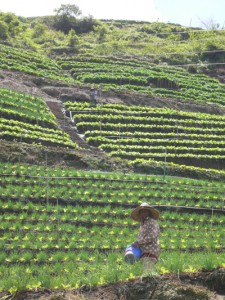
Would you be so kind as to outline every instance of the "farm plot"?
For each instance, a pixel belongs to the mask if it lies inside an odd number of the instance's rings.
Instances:
[[[225,120],[224,116],[220,116],[200,113],[192,113],[173,110],[165,108],[160,109],[147,107],[119,105],[117,104],[99,104],[93,107],[90,103],[70,102],[66,102],[65,106],[72,116],[79,131],[85,134],[87,142],[102,149],[111,156],[118,157],[130,160],[134,165],[140,158],[143,162],[151,160],[199,167],[205,167],[215,169],[224,169],[225,147],[224,149]]]
[[[78,83],[85,84],[91,84],[99,86],[102,88],[119,89],[124,89],[136,91],[142,93],[148,93],[152,95],[169,98],[207,103],[215,103],[221,105],[225,105],[225,87],[217,80],[202,74],[192,74],[181,68],[165,66],[160,66],[149,63],[149,61],[141,61],[137,59],[126,59],[111,57],[86,56],[78,55],[79,56],[60,59],[58,61],[59,65],[66,71],[70,71],[71,75]]]
[[[1,281],[0,290],[41,287],[79,287],[84,284],[92,285],[118,281],[127,278],[132,278],[141,274],[141,264],[125,265],[123,258],[124,248],[136,239],[138,225],[129,218],[132,209],[142,202],[147,201],[158,209],[161,214],[159,222],[161,230],[161,257],[157,267],[158,272],[162,273],[173,271],[195,270],[202,268],[208,269],[224,265],[225,232],[224,227],[225,223],[224,188],[224,183],[171,177],[164,179],[159,176],[130,175],[115,173],[84,172],[71,169],[50,168],[39,166],[7,163],[0,165],[0,210],[1,234],[0,241]]]
[[[28,74],[34,75],[40,77],[44,77],[57,80],[63,80],[69,82],[73,80],[69,75],[65,73],[57,63],[57,62],[48,58],[43,55],[38,54],[33,51],[19,49],[1,44],[0,45],[0,69],[18,71]]]
[[[61,131],[58,127],[55,116],[51,113],[42,99],[28,94],[20,93],[6,89],[0,89],[0,107],[1,111],[0,128],[0,139],[14,140],[22,142],[39,144],[43,145],[58,146],[77,148],[77,144],[72,142],[69,135]]]

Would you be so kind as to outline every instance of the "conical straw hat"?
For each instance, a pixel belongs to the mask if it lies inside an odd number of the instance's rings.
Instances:
[[[150,218],[151,217],[156,220],[158,219],[160,214],[159,215],[159,211],[152,207],[147,203],[142,203],[142,204],[134,209],[131,214],[131,218],[136,221],[140,222],[141,220],[139,212],[144,209],[147,210],[149,210],[150,214]]]

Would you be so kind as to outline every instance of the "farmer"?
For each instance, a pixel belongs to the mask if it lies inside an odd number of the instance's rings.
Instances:
[[[160,231],[159,226],[156,220],[159,218],[159,212],[147,203],[143,203],[134,209],[131,214],[131,218],[136,221],[140,222],[140,227],[137,239],[132,245],[134,247],[139,247],[142,252],[141,258],[143,262],[143,275],[157,275],[154,271],[154,264],[158,261],[160,249],[159,243],[159,239]]]
[[[92,105],[95,106],[96,106],[97,102],[98,92],[96,88],[92,87],[91,90],[90,94],[91,100]]]

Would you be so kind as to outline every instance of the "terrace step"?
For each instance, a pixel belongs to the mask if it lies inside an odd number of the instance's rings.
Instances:
[[[58,124],[61,129],[62,130],[70,135],[72,141],[77,143],[81,149],[82,148],[89,150],[94,154],[98,154],[100,153],[102,154],[100,150],[98,148],[88,145],[88,144],[78,133],[77,129],[71,124],[70,120],[65,114],[65,109],[61,101],[48,101],[46,102],[49,108],[55,116],[57,120]]]

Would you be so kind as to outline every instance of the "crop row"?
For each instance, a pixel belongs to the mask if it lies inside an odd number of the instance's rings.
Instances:
[[[139,71],[144,70],[144,72],[148,71],[152,72],[156,72],[155,74],[161,73],[165,75],[168,74],[178,76],[184,80],[187,80],[187,74],[192,76],[188,78],[188,81],[191,77],[193,80],[199,81],[204,85],[208,86],[208,84],[217,84],[218,80],[203,74],[196,74],[194,75],[187,72],[184,68],[180,68],[171,66],[154,65],[148,60],[141,60],[129,57],[129,58],[122,57],[99,56],[81,55],[77,55],[73,57],[69,56],[71,57],[58,58],[58,61],[62,68],[68,70],[72,68],[81,70],[90,69],[100,68],[108,70],[110,67],[119,69],[120,68],[128,70],[128,72],[134,71],[138,72]]]
[[[132,89],[141,92],[146,92],[157,95],[195,101],[206,102],[212,102],[224,104],[224,86],[217,81],[205,76],[197,74],[191,74],[179,68],[163,67],[153,65],[148,62],[133,62],[129,64],[129,59],[126,63],[121,60],[120,62],[104,58],[84,57],[83,59],[80,57],[75,57],[68,60],[60,60],[59,62],[63,69],[70,70],[72,75],[78,82],[94,83],[108,87]]]
[[[6,107],[4,108],[11,107],[20,108],[21,110],[29,113],[30,112],[38,112],[41,114],[49,114],[49,111],[46,106],[44,102],[41,98],[37,98],[30,95],[30,97],[25,96],[25,94],[20,93],[12,92],[9,90],[6,92],[5,88],[0,90],[1,103],[2,107]]]
[[[176,181],[172,182],[166,180],[160,181],[158,177],[149,176],[148,181],[143,181],[140,177],[140,180],[130,179],[118,180],[107,178],[80,177],[52,177],[48,175],[48,170],[46,170],[46,174],[43,176],[33,176],[16,173],[10,174],[9,173],[0,175],[0,182],[2,187],[11,184],[14,186],[32,187],[33,186],[39,185],[43,187],[47,185],[52,188],[59,188],[75,190],[93,189],[96,193],[106,189],[106,193],[122,192],[126,189],[126,193],[135,193],[138,195],[149,195],[153,193],[155,198],[158,192],[164,192],[165,198],[169,194],[173,197],[182,197],[180,193],[184,192],[187,198],[192,198],[195,190],[198,190],[199,194],[195,195],[195,199],[198,199],[202,195],[210,194],[210,196],[216,199],[223,194],[224,190],[223,182],[209,184],[208,182],[189,182]],[[218,194],[217,198],[214,197]]]
[[[70,136],[57,128],[55,117],[48,109],[45,102],[40,98],[34,97],[30,95],[22,93],[18,93],[11,90],[4,89],[0,89],[0,103],[1,111],[0,130],[1,128],[0,136],[2,139],[15,140],[30,143],[38,143],[57,146],[71,147],[76,148],[77,144],[72,142]]]
[[[87,217],[88,215],[91,220],[99,216],[103,219],[106,217],[115,218],[128,218],[130,214],[130,207],[125,208],[119,206],[113,207],[109,205],[101,206],[78,206],[80,205],[73,206],[69,204],[65,206],[55,205],[44,205],[40,203],[16,201],[11,200],[8,198],[4,201],[0,200],[0,209],[2,213],[10,212],[19,215],[25,213],[27,217],[32,214],[39,218],[42,213],[43,215],[43,221],[48,221],[50,215],[54,223],[60,217],[60,221],[70,221],[74,222],[78,215]],[[195,231],[195,225],[197,230],[202,225],[205,230],[209,230],[213,225],[224,227],[225,216],[221,215],[211,214],[209,223],[209,215],[205,214],[198,215],[193,213],[191,217],[188,213],[179,214],[176,212],[164,210],[160,217],[161,227],[168,228],[172,226],[167,226],[167,222],[173,223],[173,228],[186,229],[191,226]],[[131,222],[129,227],[120,227],[117,231],[115,227],[113,232],[109,234],[122,234],[130,230],[132,227]],[[7,228],[13,224],[8,223]],[[21,217],[22,220],[25,220],[25,217]]]
[[[82,132],[88,131],[95,130],[111,131],[116,129],[117,128],[120,133],[127,132],[127,131],[132,132],[147,132],[151,131],[155,132],[164,133],[172,132],[187,133],[197,134],[198,133],[220,135],[224,135],[225,131],[225,129],[223,128],[215,128],[217,127],[207,128],[189,127],[167,125],[160,125],[154,124],[150,125],[146,124],[134,124],[130,123],[126,124],[120,123],[113,123],[105,122],[107,123],[97,122],[92,122],[84,121],[82,122],[76,124],[76,125],[78,129]]]
[[[93,142],[96,138],[96,142],[101,139],[105,140],[114,139],[120,140],[125,144],[129,143],[129,139],[133,143],[137,140],[141,142],[143,140],[149,140],[153,139],[157,144],[157,140],[164,141],[166,144],[182,142],[186,143],[186,140],[191,143],[196,142],[197,144],[201,141],[203,143],[208,141],[213,142],[211,143],[218,141],[219,143],[224,141],[224,136],[220,135],[219,136],[214,134],[188,133],[168,132],[132,132],[126,131],[122,133],[116,130],[112,131],[100,130],[86,131],[85,133],[86,139],[90,139],[90,142]],[[127,143],[124,142],[127,140]]]
[[[225,120],[224,116],[202,113],[198,113],[182,111],[172,109],[168,108],[155,108],[148,106],[140,106],[134,105],[130,106],[122,104],[114,104],[110,103],[98,104],[97,106],[93,106],[88,102],[76,102],[66,101],[64,104],[68,111],[72,111],[80,113],[85,113],[100,114],[98,115],[104,114],[113,115],[113,116],[117,115],[146,117],[157,117],[171,119],[175,119],[178,121],[181,119],[186,120],[191,119],[196,120],[201,120],[204,122],[205,120],[218,121],[223,121]]]
[[[16,172],[12,175],[3,173],[0,178],[1,186],[4,187],[11,184],[16,188],[32,189],[34,187],[44,187],[47,185],[52,189],[58,189],[66,192],[70,190],[70,192],[77,193],[82,192],[86,189],[86,195],[92,193],[101,196],[101,192],[104,191],[103,195],[115,194],[120,192],[132,196],[132,193],[140,197],[145,195],[148,196],[152,196],[156,197],[164,194],[166,198],[169,194],[173,198],[193,198],[196,189],[200,194],[195,195],[194,199],[200,198],[200,195],[206,195],[207,194],[216,199],[220,199],[220,195],[223,198],[224,187],[222,183],[212,183],[211,185],[206,180],[205,182],[193,181],[188,182],[176,180],[172,182],[168,180],[160,181],[160,176],[157,181],[157,177],[149,176],[148,181],[143,181],[140,177],[140,180],[131,180],[124,178],[124,180],[116,180],[108,178],[103,179],[90,177],[51,177],[48,173],[47,169],[44,176],[37,176],[23,175]]]
[[[85,134],[87,142],[104,150],[112,156],[128,159],[133,161],[137,159],[153,159],[156,161],[165,161],[177,163],[181,163],[178,159],[186,161],[182,164],[190,165],[190,161],[194,165],[199,166],[200,162],[209,159],[212,166],[216,169],[223,169],[225,165],[221,164],[224,159],[224,117],[221,115],[218,121],[215,115],[211,115],[198,113],[179,112],[174,110],[166,109],[161,110],[152,108],[138,108],[135,113],[130,109],[124,105],[98,105],[92,108],[87,102],[82,104],[66,102],[67,109],[72,109],[73,117],[78,130]],[[155,139],[149,140],[143,138],[154,135]],[[103,137],[100,133],[103,132]],[[157,134],[159,135],[156,139]]]
[[[223,183],[214,181],[210,182],[209,180],[198,180],[190,178],[182,178],[172,177],[162,178],[162,176],[141,174],[133,174],[115,173],[89,172],[75,169],[67,168],[51,168],[46,166],[15,163],[16,164],[8,163],[0,163],[0,174],[4,177],[9,175],[11,176],[15,175],[19,178],[20,177],[24,178],[24,182],[30,178],[35,181],[40,177],[46,184],[46,179],[56,180],[57,185],[58,184],[57,180],[68,180],[68,185],[71,180],[91,182],[96,185],[98,181],[102,184],[106,183],[106,185],[111,186],[115,182],[120,184],[124,184],[132,186],[138,185],[143,186],[155,183],[159,185],[163,185],[165,188],[169,187],[175,189],[179,187],[183,187],[192,188],[196,187],[198,190],[209,189],[214,188],[218,190],[223,187]]]
[[[77,61],[77,57],[73,59],[67,60],[62,60],[61,64],[62,68],[68,70],[72,70],[73,75],[75,76],[80,73],[86,73],[90,72],[95,73],[103,72],[103,74],[108,72],[118,74],[128,74],[145,77],[151,76],[149,77],[156,80],[164,79],[171,80],[177,80],[183,87],[188,86],[192,86],[193,88],[193,83],[195,83],[197,87],[201,87],[206,90],[213,88],[219,88],[223,91],[223,86],[218,84],[219,82],[215,79],[214,79],[202,74],[196,74],[194,75],[187,72],[184,69],[166,66],[159,66],[151,64],[146,61],[145,63],[136,62],[129,66],[129,61],[123,62],[119,64],[114,60],[110,62],[104,62],[104,58],[102,56],[101,61],[97,62],[90,61],[83,62]]]
[[[58,202],[73,205],[81,204],[82,205],[114,205],[118,206],[120,205],[124,206],[124,201],[126,201],[126,205],[132,205],[138,201],[144,202],[150,197],[154,195],[154,193],[149,193],[146,196],[142,194],[136,195],[132,192],[127,194],[123,193],[112,193],[96,192],[87,191],[80,189],[77,191],[71,190],[68,191],[64,188],[59,189],[39,186],[25,187],[12,187],[11,185],[7,185],[0,188],[1,194],[1,199],[8,199],[11,194],[11,199],[23,201],[30,200],[39,203],[51,203],[55,204]],[[211,209],[211,207],[219,209],[224,209],[224,200],[217,196],[204,199],[194,198],[193,194],[193,198],[187,197],[181,195],[180,197],[173,194],[168,194],[165,196],[159,193],[155,193],[157,195],[154,200],[154,204],[158,206],[166,205],[168,207],[180,207],[178,206],[187,207],[206,208]],[[127,200],[127,196],[131,197]]]
[[[52,79],[68,81],[72,81],[72,78],[62,71],[61,67],[57,63],[57,62],[46,57],[42,55],[36,54],[32,51],[27,51],[0,44],[0,68],[3,69],[14,70],[23,72],[29,74],[35,75],[41,77],[47,77]]]
[[[43,56],[31,53],[32,52],[15,49],[1,44],[0,49],[1,64],[0,68],[5,69],[22,71],[29,74],[33,74],[38,76],[67,81],[74,81],[63,69],[71,72],[78,82],[88,82],[92,83],[96,82],[109,87],[131,89],[141,92],[147,92],[152,94],[170,97],[200,101],[207,101],[224,104],[224,87],[217,80],[198,74],[193,75],[179,68],[163,67],[152,65],[147,62],[143,63],[126,60],[126,64],[122,60],[118,61],[111,59],[87,57],[82,58],[77,57],[69,60],[65,59],[54,61]]]
[[[49,145],[53,145],[67,147],[71,147],[76,148],[77,144],[72,142],[68,134],[62,132],[54,133],[45,133],[41,131],[38,130],[38,131],[26,129],[22,126],[24,124],[21,122],[17,122],[21,124],[20,125],[19,127],[17,123],[17,126],[7,125],[0,124],[0,131],[1,129],[0,136],[1,138],[11,140],[16,140],[31,143],[40,143]]]
[[[0,98],[1,116],[9,119],[13,119],[20,120],[24,122],[24,120],[29,123],[37,122],[42,123],[49,127],[55,127],[56,125],[55,117],[50,111],[47,107],[45,102],[41,99],[32,96],[27,94],[19,93],[9,90],[4,89],[0,89]],[[21,100],[24,103],[21,106]],[[33,105],[34,102],[37,105]]]
[[[14,120],[1,118],[0,121],[0,126],[3,131],[5,127],[6,128],[9,129],[10,124],[11,126],[16,131],[21,131],[22,129],[25,131],[30,131],[46,133],[46,134],[62,135],[62,131],[56,128],[43,127],[39,125],[35,124],[31,124]],[[63,133],[64,136],[68,135],[65,133]]]
[[[58,236],[63,236],[65,232],[70,236],[75,230],[77,236],[82,236],[87,233],[91,235],[99,234],[104,235],[108,232],[108,234],[117,236],[129,235],[135,229],[137,229],[137,225],[129,218],[131,209],[129,208],[111,207],[110,205],[104,206],[81,206],[77,205],[73,206],[69,205],[65,206],[55,205],[50,205],[46,206],[42,204],[38,204],[31,202],[24,203],[20,201],[15,201],[8,199],[8,201],[0,201],[1,219],[1,232],[11,232],[10,234],[17,235],[19,234],[24,235],[30,232],[45,233],[50,231]],[[219,237],[225,233],[224,230],[225,215],[219,214],[215,211],[210,214],[200,214],[179,213],[165,210],[161,212],[160,221],[161,233],[167,233],[173,229],[178,231],[187,232],[190,237],[190,232],[199,231],[209,232],[214,231],[215,236]],[[99,227],[103,227],[100,233],[99,232]],[[172,235],[177,236],[176,232]],[[112,228],[109,232],[109,227]]]
[[[157,205],[204,207],[212,207],[220,209],[224,207],[224,186],[219,182],[210,182],[206,180],[194,180],[186,178],[180,178],[156,176],[137,175],[111,174],[96,172],[87,172],[68,169],[54,169],[41,166],[34,166],[18,164],[12,165],[7,163],[0,165],[1,175],[0,179],[1,191],[1,198],[6,199],[9,197],[23,201],[31,200],[37,203],[51,203],[56,204],[57,200],[64,205],[74,204],[91,205],[98,205],[105,206],[110,205],[124,207],[127,205],[131,206],[138,201],[142,202],[148,199],[154,199]]]
[[[189,145],[188,146],[170,145],[165,146],[157,145],[153,145],[148,146],[140,145],[137,142],[137,145],[123,145],[119,143],[119,140],[117,144],[116,144],[112,142],[110,143],[102,143],[100,144],[100,148],[107,152],[110,152],[120,150],[128,153],[131,152],[138,152],[141,154],[148,154],[149,156],[153,155],[154,157],[155,153],[161,153],[165,154],[166,151],[167,153],[168,158],[170,155],[176,154],[178,157],[183,154],[194,155],[204,155],[217,156],[222,158],[225,154],[225,150],[222,144],[221,147],[216,147],[212,144],[210,148],[204,147],[204,145],[194,147]]]
[[[164,146],[164,149],[169,146],[182,147],[187,146],[195,148],[201,147],[202,148],[224,148],[224,141],[220,141],[212,139],[205,140],[191,139],[191,135],[189,138],[185,135],[182,140],[180,134],[176,140],[176,136],[173,138],[164,139],[159,137],[149,138],[142,137],[138,138],[130,137],[125,137],[117,135],[107,136],[100,136],[100,132],[93,136],[91,132],[89,132],[86,138],[87,142],[94,146],[98,146],[104,144],[112,144],[112,140],[117,146],[121,145],[124,146],[128,145],[130,146],[135,145],[144,147],[153,145],[158,147],[160,146]],[[197,136],[199,139],[201,138]]]
[[[127,116],[122,114],[120,115],[106,114],[108,113],[102,114],[81,114],[73,114],[74,119],[76,123],[85,121],[90,122],[96,122],[96,121],[104,123],[109,122],[113,124],[116,123],[131,124],[129,123],[138,124],[143,124],[143,125],[147,124],[152,125],[150,124],[160,125],[164,124],[165,126],[169,125],[181,127],[193,127],[197,126],[201,128],[224,128],[225,124],[225,118],[221,121],[216,121],[204,120],[188,119],[178,120],[174,118],[160,117],[144,116],[146,117],[132,116]]]
[[[130,90],[133,90],[138,92],[149,93],[153,95],[178,99],[183,100],[196,101],[205,103],[210,102],[219,104],[224,105],[224,92],[215,93],[215,97],[212,97],[211,91],[206,91],[198,89],[191,87],[181,88],[177,90],[176,88],[170,88],[170,86],[176,86],[176,83],[172,83],[168,81],[164,84],[160,82],[159,85],[163,87],[152,87],[151,78],[143,78],[139,76],[133,76],[125,74],[117,73],[119,74],[106,73],[102,74],[90,72],[86,74],[78,76],[77,80],[83,83],[89,83],[101,85],[102,87],[123,88]],[[162,86],[166,85],[166,87]]]

